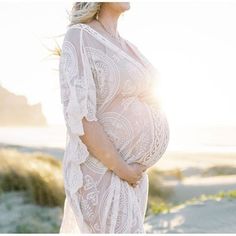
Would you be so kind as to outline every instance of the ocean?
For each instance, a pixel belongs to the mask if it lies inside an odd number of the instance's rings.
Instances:
[[[166,151],[203,151],[232,152],[236,152],[236,127],[232,126],[218,126],[192,127],[180,127],[170,128],[170,138],[168,147]],[[52,125],[47,127],[0,127],[0,143],[7,145],[18,145],[27,147],[38,148],[52,148],[64,150],[66,142],[66,127],[63,125]]]

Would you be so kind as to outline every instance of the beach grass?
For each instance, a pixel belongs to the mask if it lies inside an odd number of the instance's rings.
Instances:
[[[63,182],[61,172],[61,161],[57,160],[52,156],[45,154],[36,152],[34,153],[27,153],[19,152],[14,149],[0,149],[0,192],[19,191],[26,191],[31,202],[42,206],[47,206],[51,207],[58,206],[63,206],[65,197],[64,190]]]

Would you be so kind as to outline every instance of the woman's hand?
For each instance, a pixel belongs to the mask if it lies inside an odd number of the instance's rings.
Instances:
[[[139,185],[140,180],[143,176],[143,172],[146,171],[146,167],[144,165],[137,163],[132,163],[128,164],[128,166],[126,176],[124,176],[124,180],[126,180],[131,186],[136,187],[138,183]]]

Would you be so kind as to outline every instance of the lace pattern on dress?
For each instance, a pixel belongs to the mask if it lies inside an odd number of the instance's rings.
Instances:
[[[73,33],[69,28],[67,36],[64,41],[62,47],[62,51],[59,64],[61,95],[61,102],[63,105],[63,112],[67,128],[67,138],[69,140],[65,149],[63,160],[63,173],[65,190],[69,198],[70,206],[74,205],[73,209],[77,209],[77,213],[80,216],[75,220],[79,220],[80,229],[86,230],[86,225],[84,224],[83,217],[77,197],[76,193],[83,185],[83,174],[80,167],[81,163],[85,162],[89,155],[88,149],[79,137],[84,134],[84,130],[82,121],[83,117],[90,121],[97,121],[96,112],[96,89],[92,72],[89,66],[88,60],[83,43],[83,30],[80,31],[79,48],[73,41]]]

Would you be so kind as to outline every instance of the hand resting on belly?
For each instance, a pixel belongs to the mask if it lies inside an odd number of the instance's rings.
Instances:
[[[108,137],[100,123],[97,121],[89,121],[85,118],[82,119],[84,130],[84,135],[80,136],[82,142],[86,145],[89,152],[96,158],[104,164],[107,168],[111,170],[116,174],[122,179],[128,182],[131,186],[135,186],[142,177],[142,173],[146,170],[145,166],[138,163],[132,163],[128,164],[120,155],[116,149],[114,145]]]

